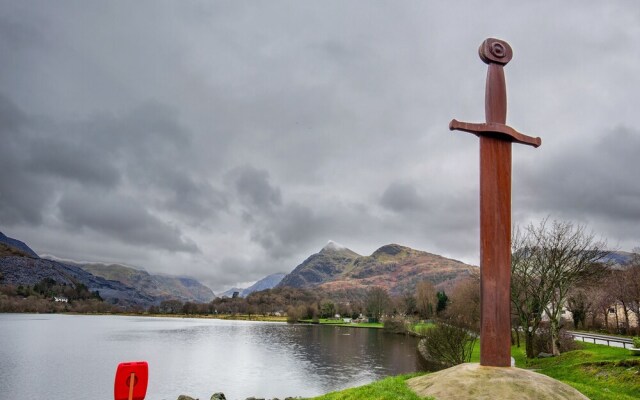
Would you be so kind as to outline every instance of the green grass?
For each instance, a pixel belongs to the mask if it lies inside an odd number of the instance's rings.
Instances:
[[[564,353],[557,357],[528,360],[524,357],[524,347],[518,348],[512,347],[512,354],[516,360],[516,366],[534,369],[538,372],[571,385],[592,400],[630,400],[640,398],[640,356],[635,356],[628,350],[624,349],[586,343],[580,343],[581,349]]]
[[[424,336],[427,330],[428,330],[435,326],[435,324],[431,322],[419,322],[421,323],[417,323],[410,326],[409,330],[419,335]]]
[[[405,381],[411,378],[423,374],[411,374],[409,375],[404,375],[389,377],[367,385],[341,391],[329,393],[318,397],[313,398],[313,400],[362,400],[366,399],[387,400],[423,400],[432,398],[421,398],[408,388]]]

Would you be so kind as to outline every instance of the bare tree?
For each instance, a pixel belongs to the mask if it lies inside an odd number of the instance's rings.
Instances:
[[[450,318],[455,320],[469,329],[479,333],[480,313],[480,281],[479,274],[476,273],[457,282],[453,288],[451,294],[450,304],[447,308],[446,313]]]
[[[427,319],[431,318],[435,315],[438,301],[436,288],[430,281],[421,281],[416,286],[416,308],[421,317]]]
[[[628,303],[629,309],[636,315],[636,334],[640,336],[640,248],[635,248],[632,260],[628,269],[623,273],[625,284],[625,297]]]
[[[384,288],[380,287],[373,287],[367,291],[365,303],[368,314],[377,321],[379,321],[382,315],[387,311],[391,304],[391,300],[387,292]]]
[[[602,315],[602,321],[606,330],[609,330],[609,316],[611,307],[616,301],[610,289],[608,284],[594,288],[590,295],[593,300],[593,304],[592,325],[595,325],[595,322],[597,315]],[[608,282],[611,280],[607,279],[605,280]]]
[[[598,263],[602,263],[608,254],[603,241],[597,241],[592,233],[587,233],[585,226],[575,226],[569,222],[553,221],[550,225],[545,218],[538,226],[530,225],[525,229],[524,236],[517,232],[513,241],[512,272],[512,301],[516,313],[521,316],[522,325],[527,328],[527,357],[534,356],[530,351],[530,342],[542,318],[542,310],[549,317],[553,355],[559,355],[559,337],[562,309],[566,304],[569,291],[578,284],[587,280],[594,279],[607,269],[602,266],[594,266]]]
[[[512,307],[512,312],[518,319],[525,338],[525,350],[527,358],[534,358],[533,340],[542,320],[543,310],[543,305],[550,301],[551,293],[549,286],[549,281],[546,277],[549,273],[545,265],[538,260],[538,253],[532,250],[538,247],[537,238],[530,233],[531,225],[523,232],[520,228],[516,228],[512,235],[511,295]]]
[[[617,270],[612,272],[610,281],[608,285],[615,299],[613,306],[615,310],[616,326],[616,332],[619,333],[627,334],[629,330],[629,307],[632,302],[632,297],[630,294],[630,289],[627,281],[628,277],[626,272],[621,270]],[[623,318],[622,328],[620,325],[619,318],[619,307],[621,307]]]
[[[566,307],[572,314],[572,316],[574,329],[578,329],[581,325],[584,330],[586,327],[587,316],[592,313],[595,302],[595,298],[592,295],[594,287],[590,286],[573,287],[568,293]]]

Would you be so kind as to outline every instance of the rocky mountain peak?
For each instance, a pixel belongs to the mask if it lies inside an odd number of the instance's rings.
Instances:
[[[327,244],[322,248],[320,252],[333,251],[338,251],[347,249],[346,247],[339,244],[331,240],[329,240]]]
[[[407,247],[396,244],[390,244],[383,246],[376,250],[372,255],[372,257],[383,256],[395,256],[403,252],[407,253],[413,250]]]

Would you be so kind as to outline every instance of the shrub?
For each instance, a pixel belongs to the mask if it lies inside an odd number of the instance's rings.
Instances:
[[[633,344],[634,348],[640,348],[640,336],[638,336],[633,338]]]
[[[398,317],[392,318],[386,318],[384,321],[384,331],[390,333],[406,334],[408,330],[407,327],[407,323],[405,319]]]
[[[293,323],[297,322],[300,318],[300,314],[296,308],[297,307],[291,306],[289,306],[286,312],[287,316],[287,322],[289,323]]]
[[[542,323],[536,332],[533,341],[533,345],[534,355],[537,355],[541,353],[552,353],[551,331],[548,323]],[[559,349],[561,353],[577,349],[576,340],[563,329],[561,329],[559,333]]]
[[[426,331],[424,342],[424,346],[427,353],[427,357],[434,361],[439,362],[447,366],[452,366],[470,361],[471,356],[477,337],[475,334],[464,327],[453,324],[452,321],[438,322],[437,325]]]

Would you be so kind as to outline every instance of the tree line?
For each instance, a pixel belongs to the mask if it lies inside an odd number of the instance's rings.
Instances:
[[[275,288],[252,293],[245,298],[238,297],[234,298],[225,297],[217,298],[208,303],[182,302],[178,300],[164,300],[159,305],[150,307],[148,311],[153,314],[220,315],[243,315],[250,316],[286,315],[291,322],[307,319],[316,320],[323,318],[334,318],[337,314],[341,317],[354,319],[364,316],[373,321],[380,321],[385,316],[407,316],[428,319],[443,311],[448,303],[448,295],[443,291],[437,291],[432,283],[427,281],[418,283],[416,291],[397,296],[390,295],[385,288],[377,287],[329,292],[314,289],[302,289],[289,287]]]
[[[123,312],[122,308],[104,302],[98,291],[90,291],[85,284],[77,282],[72,285],[58,282],[51,278],[45,278],[32,286],[26,285],[20,285],[0,284],[0,308],[0,312],[33,313],[57,313],[68,312],[89,313]],[[67,301],[53,301],[56,297],[65,299]],[[0,275],[0,283],[3,279]]]

